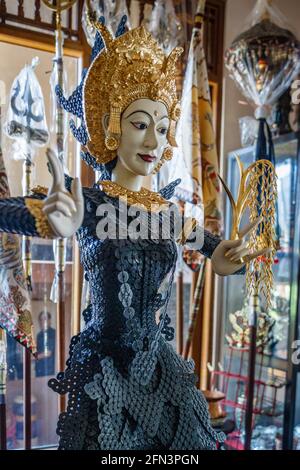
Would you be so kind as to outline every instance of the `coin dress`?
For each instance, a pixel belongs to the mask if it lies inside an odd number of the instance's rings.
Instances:
[[[97,235],[97,224],[101,218],[95,214],[98,206],[104,203],[114,205],[118,212],[120,198],[107,194],[97,186],[83,189],[85,205],[84,221],[76,234],[80,249],[81,262],[89,282],[91,303],[84,312],[85,327],[80,333],[72,338],[65,370],[49,381],[49,387],[60,394],[68,394],[67,410],[60,415],[57,428],[60,449],[98,449],[123,450],[127,449],[186,450],[215,449],[225,436],[212,429],[206,401],[202,393],[196,388],[193,360],[186,361],[178,355],[168,342],[173,336],[166,311],[172,285],[177,256],[176,242],[173,238],[139,239],[122,238],[100,240]],[[36,194],[27,198],[18,197],[0,200],[0,230],[24,235],[43,236],[39,214],[43,195]],[[211,256],[221,239],[205,231],[203,247],[200,251],[206,256]],[[163,197],[170,197],[174,188],[171,184],[160,192]],[[71,178],[66,177],[67,187],[71,186]],[[160,320],[156,321],[158,311]]]

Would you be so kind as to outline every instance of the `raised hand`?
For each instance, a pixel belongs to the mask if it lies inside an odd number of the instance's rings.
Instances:
[[[214,251],[211,259],[214,272],[222,276],[233,274],[240,269],[247,263],[253,259],[268,254],[271,250],[268,248],[262,249],[250,254],[245,238],[251,231],[255,230],[262,219],[260,217],[252,222],[240,231],[239,238],[236,240],[225,240],[220,243]]]
[[[55,235],[62,238],[72,237],[82,223],[84,211],[84,204],[80,179],[76,178],[72,181],[71,193],[67,191],[65,187],[63,166],[51,149],[47,149],[47,156],[53,180],[46,199],[44,201],[43,210]]]

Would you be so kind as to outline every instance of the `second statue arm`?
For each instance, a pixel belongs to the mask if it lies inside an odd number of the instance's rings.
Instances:
[[[219,275],[224,276],[234,274],[243,274],[245,271],[246,259],[248,263],[252,259],[267,254],[268,249],[263,249],[254,253],[250,253],[247,244],[246,236],[252,231],[256,229],[261,219],[259,218],[252,222],[240,231],[239,238],[235,240],[224,240],[212,234],[208,231],[203,229],[196,223],[195,218],[191,226],[192,230],[187,229],[189,233],[185,238],[184,242],[188,249],[189,248],[198,251],[207,257],[211,258],[214,272]]]

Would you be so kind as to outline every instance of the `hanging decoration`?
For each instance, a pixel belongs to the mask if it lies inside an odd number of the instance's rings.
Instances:
[[[258,257],[247,264],[246,275],[247,296],[250,298],[258,292],[264,301],[267,312],[271,306],[271,295],[273,287],[273,277],[272,268],[277,248],[277,241],[275,233],[275,218],[277,195],[277,179],[274,166],[269,160],[260,160],[255,162],[245,169],[239,157],[236,157],[240,173],[240,182],[237,200],[235,201],[229,189],[220,176],[219,177],[230,200],[232,211],[232,221],[231,240],[237,239],[241,232],[240,225],[245,210],[249,209],[251,222],[261,216],[261,221],[258,226],[257,230],[250,235],[248,246],[251,252],[258,251],[266,248],[270,251],[263,257]]]
[[[250,221],[256,220],[260,217],[257,230],[253,230],[250,236],[248,247],[252,252],[268,248],[269,252],[264,256],[259,257],[249,262],[241,257],[241,262],[246,263],[246,279],[247,297],[249,301],[248,320],[249,332],[247,332],[247,340],[249,344],[248,381],[245,421],[245,449],[251,449],[253,405],[255,386],[255,370],[258,333],[258,319],[262,304],[267,314],[271,306],[271,294],[273,287],[273,275],[272,268],[277,247],[277,241],[275,233],[275,218],[277,198],[277,183],[274,165],[266,159],[256,161],[245,170],[238,156],[237,161],[240,173],[240,183],[236,202],[225,182],[220,178],[231,203],[232,213],[232,223],[231,240],[236,239],[243,234],[240,225],[244,213],[247,207],[250,213]]]
[[[98,20],[102,18],[105,24],[113,35],[115,37],[121,21],[125,18],[124,26],[128,31],[131,27],[126,0],[85,0],[84,3],[82,13],[82,26],[85,33],[88,44],[92,47],[94,46],[96,38],[99,38],[99,34],[89,19],[91,16]]]
[[[251,16],[252,20],[251,27],[236,38],[225,54],[225,64],[231,76],[244,96],[255,109],[255,117],[258,121],[259,127],[257,148],[258,158],[266,158],[274,163],[274,153],[269,125],[267,121],[271,116],[273,107],[281,96],[289,89],[293,80],[300,71],[300,43],[291,31],[285,28],[285,22],[281,13],[272,4],[271,0],[258,0]],[[242,122],[243,130],[243,140],[249,142],[257,128],[249,118]]]
[[[5,133],[19,145],[15,146],[14,159],[29,159],[32,164],[35,148],[45,146],[49,139],[49,134],[47,126],[45,113],[44,100],[41,88],[34,71],[40,61],[36,56],[32,61],[31,65],[26,65],[13,82],[10,94],[10,98],[6,122],[4,128]]]
[[[23,267],[19,239],[18,235],[2,233],[0,235],[0,328],[4,329],[15,339],[32,353],[36,353],[35,335],[33,329],[33,324],[31,314],[31,303]],[[10,197],[10,194],[7,175],[1,148],[1,124],[0,127],[0,199]],[[0,125],[1,123],[1,106],[0,108]]]
[[[9,137],[15,140],[16,144],[14,154],[14,158],[24,160],[23,169],[23,196],[29,196],[32,186],[32,181],[34,164],[33,159],[36,148],[46,145],[49,139],[49,134],[46,121],[44,102],[42,91],[34,71],[40,61],[35,57],[30,65],[26,65],[21,71],[14,81],[11,89],[8,112],[4,130]],[[31,281],[31,241],[30,237],[24,236],[22,239],[22,254],[26,278],[29,290],[32,290]]]
[[[174,6],[172,0],[156,0],[150,16],[144,19],[144,25],[157,41],[166,54],[168,54],[177,46],[181,46],[183,43],[183,30],[180,22],[176,15]]]
[[[203,46],[203,35],[205,4],[205,0],[199,0],[197,7],[185,75],[181,103],[181,116],[177,125],[176,136],[178,147],[174,149],[174,156],[171,163],[166,163],[158,175],[159,187],[165,186],[168,182],[181,178],[181,183],[176,187],[175,197],[184,203],[184,217],[194,217],[201,225],[214,234],[220,235],[222,227],[220,183],[217,176],[218,172],[218,160],[213,122],[211,100],[205,54]],[[183,250],[183,256],[186,263],[192,271],[198,271],[203,258],[199,253]]]

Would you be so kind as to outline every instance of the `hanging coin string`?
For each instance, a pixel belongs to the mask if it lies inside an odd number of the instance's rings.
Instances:
[[[274,144],[270,127],[265,117],[259,117],[258,119],[259,125],[257,142],[255,152],[255,160],[256,162],[262,159],[270,161],[273,165],[276,173],[275,153]],[[277,247],[279,250],[280,236],[280,229],[278,211],[278,203],[276,199],[276,228]],[[262,194],[261,183],[262,185],[262,175],[258,182],[258,205],[257,212],[259,217],[261,215],[261,211],[260,207],[263,195]],[[264,230],[264,222],[257,229],[257,236],[259,237],[260,233]]]

